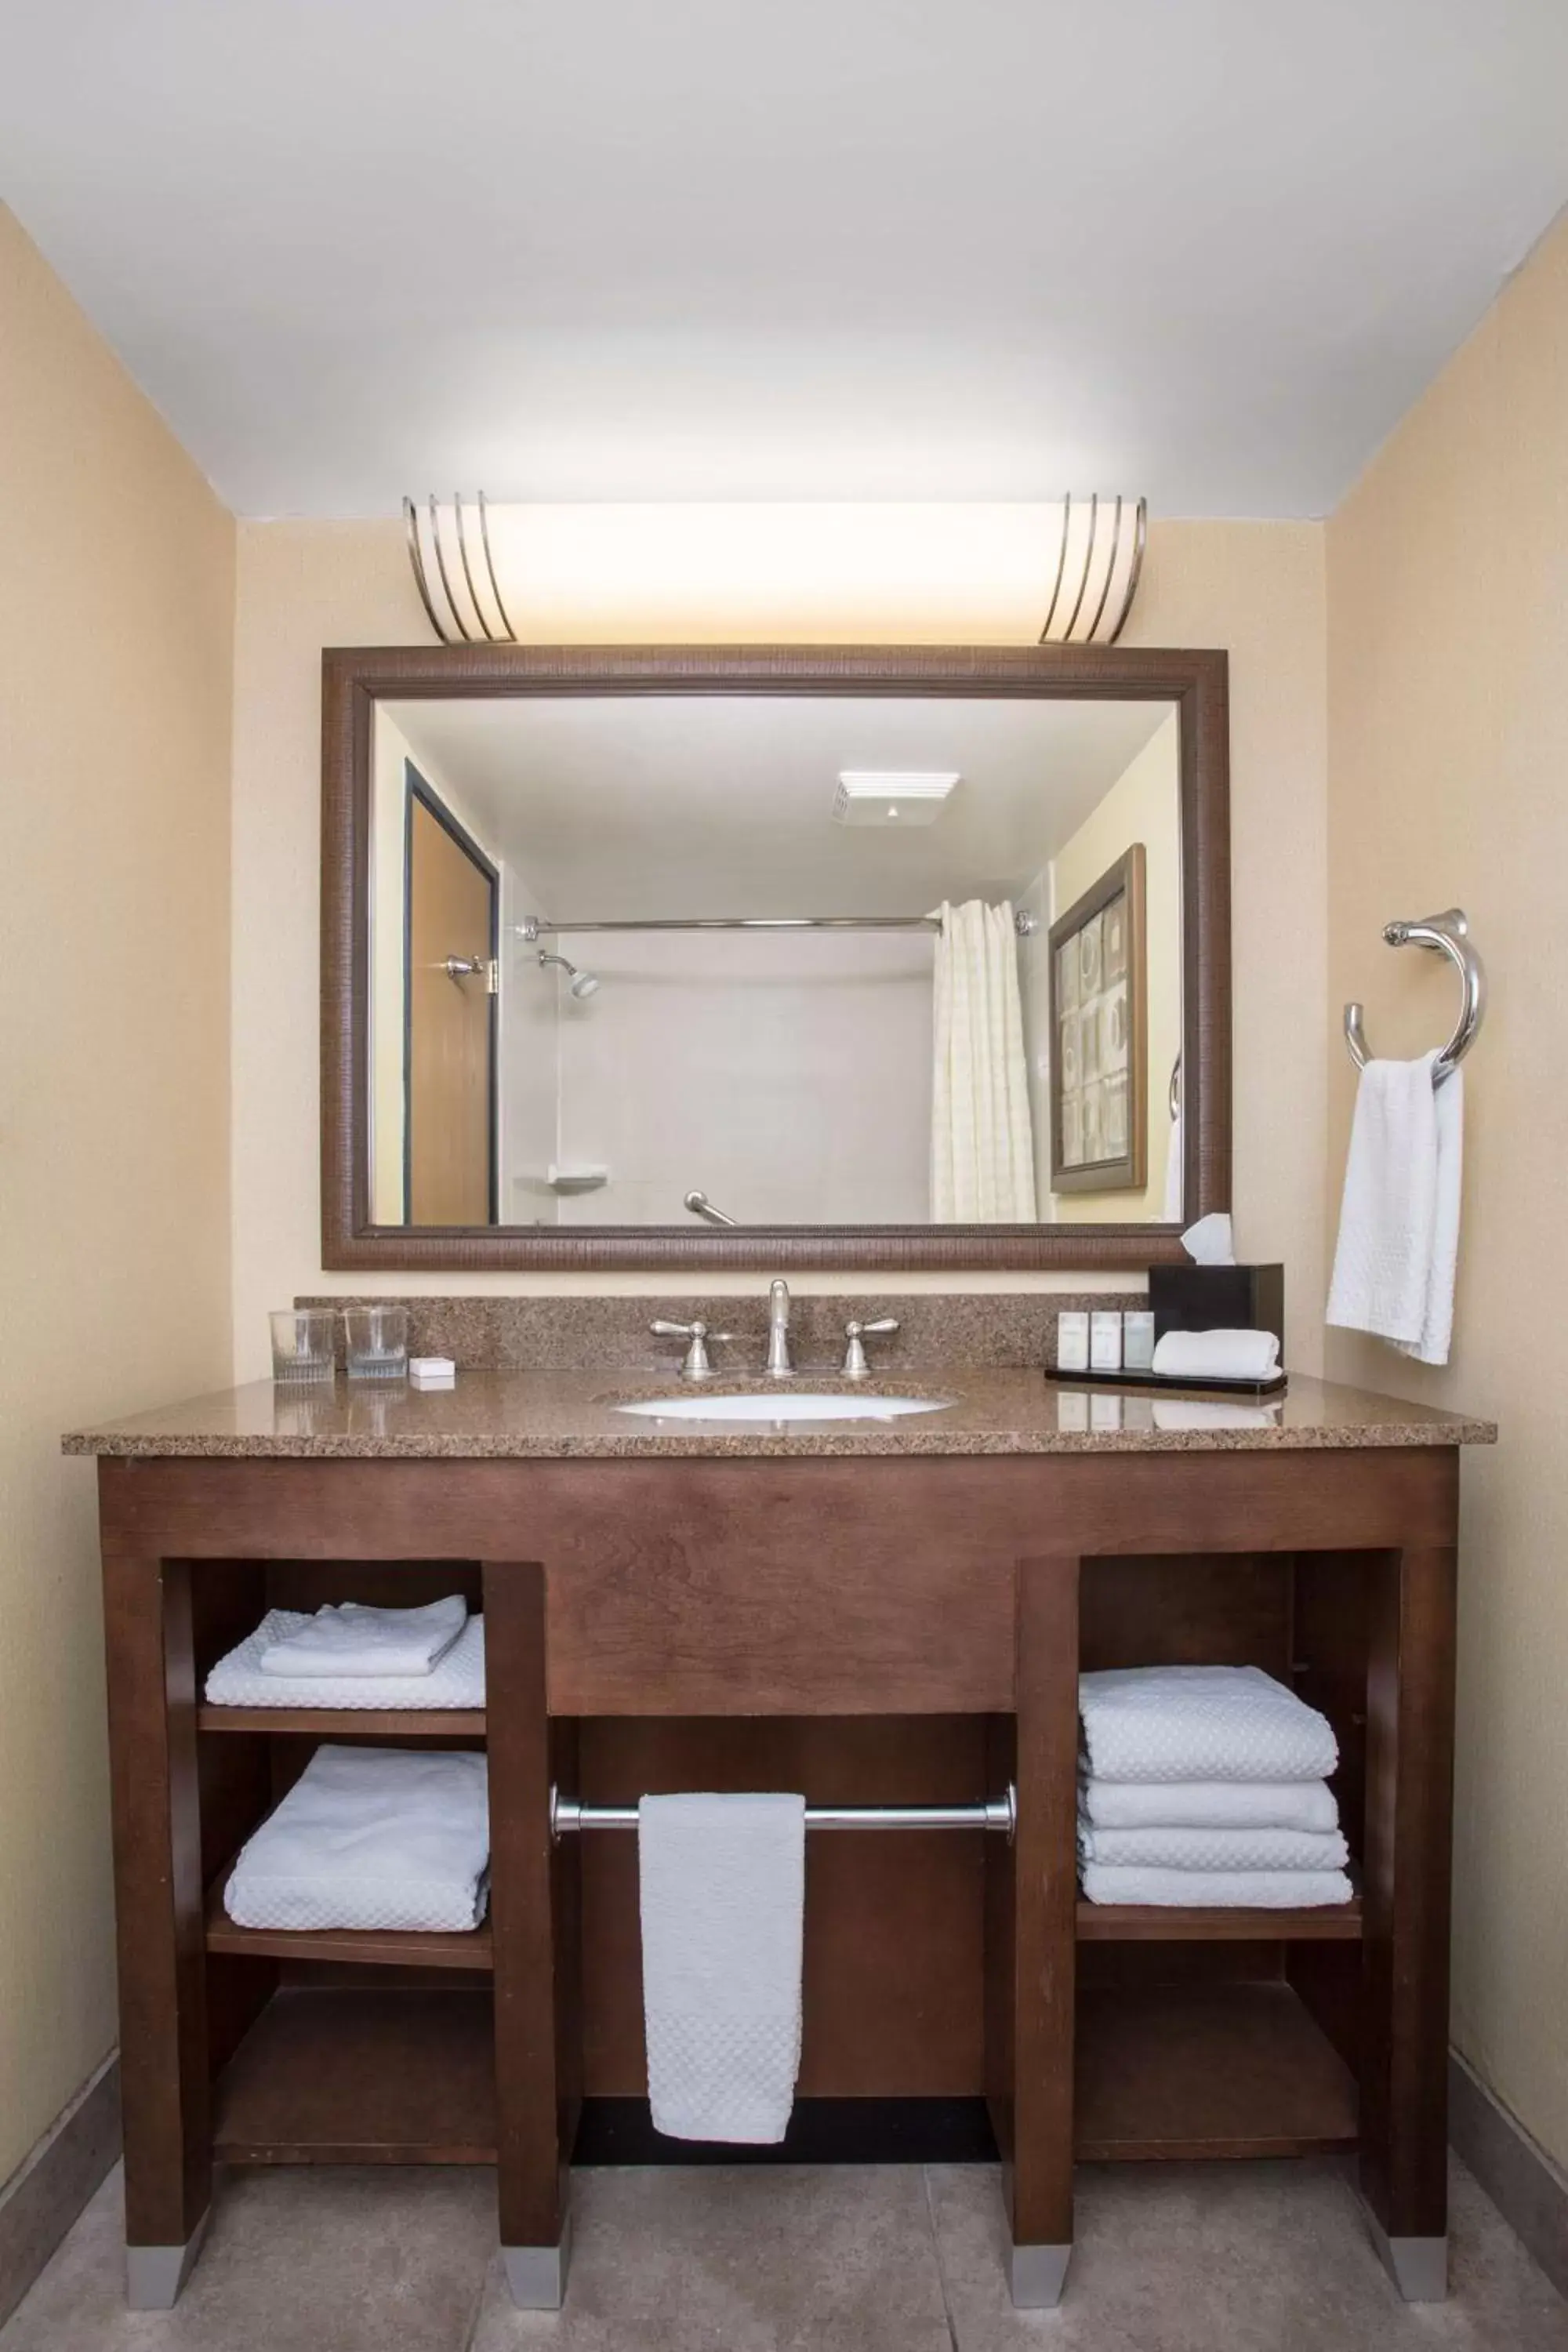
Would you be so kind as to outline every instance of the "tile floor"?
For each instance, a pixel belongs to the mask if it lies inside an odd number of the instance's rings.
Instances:
[[[1453,2168],[1453,2293],[1447,2305],[1407,2310],[1383,2276],[1342,2172],[1329,2164],[1098,2170],[1081,2176],[1077,2252],[1066,2300],[1057,2314],[1014,2314],[1000,2272],[1001,2215],[995,2172],[984,2167],[586,2170],[576,2177],[577,2242],[567,2307],[561,2315],[522,2315],[511,2308],[495,2260],[492,2177],[470,2170],[279,2170],[236,2175],[224,2183],[203,2258],[174,2314],[126,2314],[121,2300],[121,2183],[112,2175],[0,2336],[0,2352],[514,2352],[549,2345],[560,2352],[1568,2352],[1568,2310],[1462,2167]]]

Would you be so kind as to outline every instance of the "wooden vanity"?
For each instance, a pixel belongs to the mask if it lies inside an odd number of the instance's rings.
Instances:
[[[552,2305],[564,2287],[570,2161],[582,2101],[644,2095],[635,1835],[551,1836],[551,1790],[606,1805],[679,1787],[794,1787],[818,1804],[968,1802],[1017,1789],[1016,1832],[835,1833],[808,1840],[803,2098],[985,2099],[1004,2159],[1016,2299],[1054,2302],[1071,2251],[1073,2162],[1356,2152],[1367,2210],[1405,2294],[1440,2294],[1446,2253],[1446,2070],[1458,1447],[1495,1435],[1489,1426],[1298,1379],[1274,1418],[1172,1431],[1130,1398],[1120,1428],[1078,1429],[1039,1372],[990,1370],[933,1381],[955,1404],[917,1423],[720,1433],[618,1419],[603,1373],[463,1374],[455,1392],[298,1404],[264,1384],[67,1440],[100,1460],[118,1895],[128,2232],[133,2301],[172,2302],[200,2238],[216,2163],[494,2162],[502,2245],[520,2301]],[[1075,1813],[1079,1667],[1177,1662],[1257,1663],[1330,1716],[1342,1752],[1337,1785],[1360,1895],[1350,1909],[1293,1913],[1094,1909],[1077,1899]],[[460,1936],[245,1931],[222,1911],[227,1862],[324,1737],[487,1745],[493,1840],[490,1923]],[[205,1706],[205,1672],[273,1605],[424,1599],[461,1588],[487,1617],[488,1705],[484,1714],[283,1714]]]

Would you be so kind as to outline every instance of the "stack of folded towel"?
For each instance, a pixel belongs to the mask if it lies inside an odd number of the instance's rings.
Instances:
[[[242,1849],[225,1890],[225,1908],[237,1925],[256,1928],[305,1930],[334,1928],[458,1932],[477,1928],[488,1900],[489,1848],[486,1758],[471,1752],[324,1745],[317,1749],[300,1779]]]
[[[1082,1888],[1089,1902],[1116,1905],[1297,1908],[1340,1905],[1352,1899],[1347,1850],[1328,1777],[1338,1764],[1337,1746],[1329,1722],[1273,1677],[1254,1667],[1159,1667],[1089,1673],[1079,1677],[1081,1735],[1079,1837]]]
[[[314,1707],[361,1710],[392,1708],[482,1708],[485,1703],[483,1619],[468,1616],[466,1601],[459,1595],[415,1608],[375,1608],[354,1603],[328,1605],[313,1614],[279,1610],[268,1612],[259,1627],[214,1665],[205,1683],[205,1698],[212,1705],[254,1707]]]

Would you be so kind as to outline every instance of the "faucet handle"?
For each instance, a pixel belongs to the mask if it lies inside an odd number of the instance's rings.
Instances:
[[[849,1379],[862,1379],[869,1376],[869,1367],[863,1345],[863,1336],[877,1336],[897,1332],[900,1326],[897,1318],[886,1317],[868,1321],[851,1319],[845,1326],[847,1350],[841,1376]]]
[[[710,1331],[708,1324],[700,1318],[685,1324],[657,1318],[647,1326],[652,1336],[678,1337],[689,1339],[690,1344],[681,1367],[681,1378],[693,1381],[710,1377],[713,1370],[706,1345]],[[723,1341],[731,1335],[725,1333],[711,1334],[716,1341]]]

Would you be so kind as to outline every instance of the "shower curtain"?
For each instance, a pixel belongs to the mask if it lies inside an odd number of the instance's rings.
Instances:
[[[1013,908],[1009,901],[994,908],[976,898],[954,907],[943,901],[935,955],[931,1213],[932,1222],[1033,1223],[1037,1216],[1034,1161]]]

